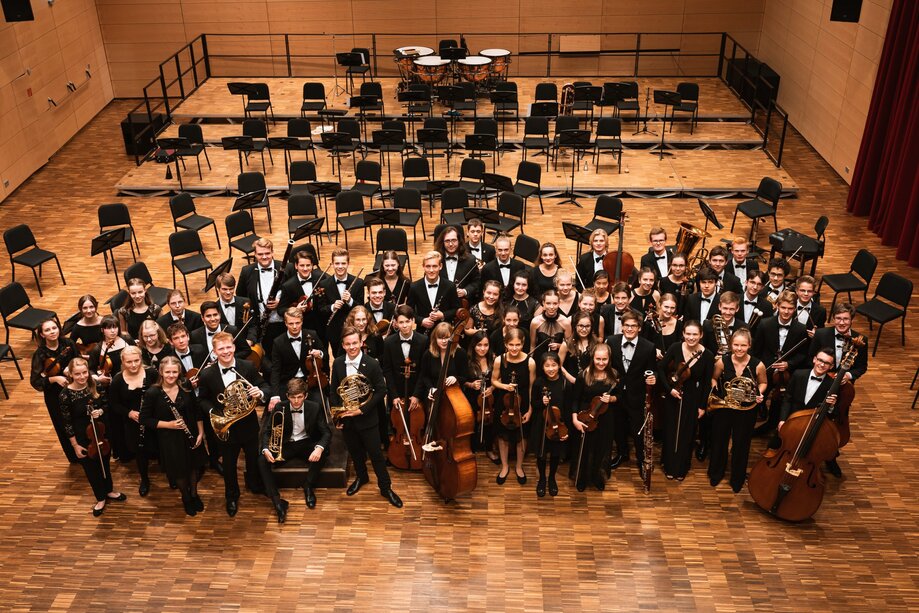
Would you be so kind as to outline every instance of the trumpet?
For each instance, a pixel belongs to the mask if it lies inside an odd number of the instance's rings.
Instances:
[[[274,458],[274,462],[281,462],[285,461],[282,454],[283,436],[285,421],[284,412],[282,408],[273,412],[270,419],[269,426],[271,428],[269,440],[267,444],[267,448]]]

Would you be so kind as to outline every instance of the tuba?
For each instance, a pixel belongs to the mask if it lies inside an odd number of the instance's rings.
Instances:
[[[285,461],[282,454],[285,418],[283,409],[273,411],[269,422],[270,432],[269,441],[268,439],[267,448],[274,458],[274,462],[281,462]],[[280,416],[280,420],[277,420],[278,416]]]
[[[729,354],[729,341],[730,333],[721,315],[720,314],[716,314],[711,317],[712,325],[719,355],[723,356]]]
[[[213,409],[209,414],[213,430],[220,440],[226,442],[229,437],[229,429],[236,422],[246,417],[254,411],[258,401],[248,395],[249,383],[240,378],[228,385],[223,393],[218,396],[217,400],[225,406],[221,414],[214,413]]]
[[[559,107],[559,115],[570,115],[573,109],[575,89],[573,83],[567,83],[563,85],[561,95],[561,101]]]
[[[708,249],[702,248],[698,253],[694,253],[699,241],[711,237],[711,234],[704,230],[694,226],[686,222],[680,222],[673,253],[682,254],[687,258],[687,270],[690,280],[694,280],[697,273],[705,263],[708,256]]]
[[[713,390],[709,397],[707,410],[711,411],[723,408],[728,408],[736,410],[749,410],[755,408],[757,404],[758,389],[755,381],[748,377],[735,377],[724,385],[724,398],[718,397]]]
[[[358,409],[367,402],[372,394],[373,389],[365,375],[359,373],[344,377],[338,386],[337,391],[342,400],[343,406],[330,407],[331,415],[334,423],[340,423],[342,414],[355,409]]]

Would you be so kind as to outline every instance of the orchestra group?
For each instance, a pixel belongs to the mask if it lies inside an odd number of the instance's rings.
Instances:
[[[528,483],[526,456],[535,456],[537,497],[559,494],[558,467],[565,463],[572,488],[602,490],[613,474],[634,466],[643,480],[658,466],[667,479],[683,481],[696,461],[705,462],[712,487],[727,479],[737,493],[747,480],[751,439],[759,434],[776,447],[784,423],[797,411],[837,402],[832,375],[858,335],[852,329],[853,305],[839,301],[828,314],[815,293],[815,278],[802,274],[791,282],[789,261],[754,257],[743,237],[700,254],[673,252],[664,228],[650,228],[648,252],[624,268],[604,229],[592,232],[588,251],[566,269],[554,244],[543,243],[534,266],[512,258],[513,237],[502,235],[486,244],[481,221],[471,220],[466,227],[444,226],[421,261],[423,277],[410,282],[398,253],[384,252],[376,270],[364,278],[351,270],[348,250],[336,246],[324,267],[310,244],[288,251],[280,260],[270,239],[255,240],[252,264],[216,278],[216,295],[193,312],[180,290],[171,290],[162,309],[155,304],[142,280],[131,279],[107,316],[94,296],[80,296],[76,314],[63,324],[50,318],[39,326],[30,382],[42,394],[65,457],[83,468],[95,495],[94,516],[103,514],[106,503],[126,500],[111,479],[109,457],[137,469],[141,497],[151,490],[150,459],[158,462],[189,516],[205,510],[196,486],[208,468],[223,476],[227,514],[236,515],[240,498],[237,462],[244,453],[246,489],[269,498],[280,523],[289,509],[277,486],[274,467],[297,458],[310,468],[302,489],[308,509],[317,506],[316,488],[336,430],[341,434],[357,475],[345,492],[352,497],[369,481],[368,458],[382,497],[398,508],[403,503],[392,487],[390,469],[419,470],[419,457],[439,451],[421,438],[434,406],[447,390],[461,390],[476,421],[471,447],[495,463],[494,482],[503,486],[512,472],[519,485]],[[867,350],[856,343],[857,356],[840,384],[852,386],[867,369]],[[848,407],[839,406],[828,418],[848,428]],[[832,458],[823,467],[838,478],[842,470]]]

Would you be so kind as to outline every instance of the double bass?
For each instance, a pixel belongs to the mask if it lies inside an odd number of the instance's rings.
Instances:
[[[421,442],[425,424],[425,415],[423,410],[408,411],[410,394],[409,389],[409,380],[414,371],[414,364],[410,358],[406,358],[400,371],[405,383],[405,388],[401,397],[402,401],[402,408],[393,408],[390,412],[390,417],[394,431],[387,453],[389,461],[394,467],[404,470],[418,470],[422,468]]]
[[[626,216],[624,211],[620,212],[618,235],[618,247],[616,252],[610,252],[603,258],[603,267],[609,276],[611,285],[620,281],[629,282],[635,267],[635,261],[633,257],[630,253],[623,250],[623,235]]]
[[[449,363],[462,335],[468,313],[461,309],[458,313],[459,321],[454,329],[441,370],[436,395],[430,410],[422,448],[422,470],[427,481],[445,501],[455,500],[458,496],[472,492],[477,485],[477,465],[471,449],[471,437],[474,431],[475,422],[471,406],[457,384],[445,388]]]
[[[791,414],[779,432],[781,446],[776,449],[768,449],[750,473],[748,488],[755,503],[771,514],[788,521],[800,521],[810,518],[818,510],[823,498],[825,487],[825,480],[820,468],[821,463],[834,459],[840,446],[840,436],[837,427],[830,418],[836,407],[825,400],[814,410],[800,410]],[[853,339],[846,347],[838,370],[826,398],[838,394],[846,373],[853,365],[861,340]]]

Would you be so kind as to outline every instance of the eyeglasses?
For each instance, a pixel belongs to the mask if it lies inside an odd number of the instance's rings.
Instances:
[[[576,324],[576,328],[581,329],[589,329],[593,326],[592,325],[588,323],[589,324]]]
[[[833,366],[834,362],[832,361],[824,360],[818,357],[815,357],[815,362],[822,364],[826,366]]]

